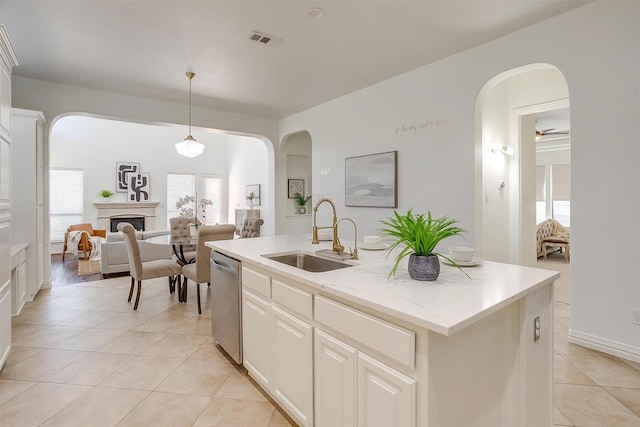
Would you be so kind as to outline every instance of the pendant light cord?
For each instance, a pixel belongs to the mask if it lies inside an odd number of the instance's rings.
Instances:
[[[195,75],[195,73],[191,72],[187,72],[186,75],[188,76],[189,80],[189,136],[191,136],[191,125],[192,105],[192,79]]]

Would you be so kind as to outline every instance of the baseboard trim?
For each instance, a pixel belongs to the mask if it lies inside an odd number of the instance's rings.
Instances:
[[[570,329],[568,333],[568,342],[579,345],[619,357],[636,362],[640,362],[640,347],[632,346],[614,341],[575,331]]]

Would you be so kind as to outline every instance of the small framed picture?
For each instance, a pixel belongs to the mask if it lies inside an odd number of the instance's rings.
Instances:
[[[150,201],[150,173],[128,173],[129,182],[128,191],[128,196],[127,200],[130,202],[146,202]]]
[[[246,185],[246,198],[250,205],[253,206],[259,206],[261,205],[260,196],[260,184],[254,184],[250,185]]]
[[[288,179],[288,198],[292,199],[296,197],[298,194],[303,197],[305,196],[304,185],[304,179]]]
[[[121,192],[128,193],[128,187],[129,181],[128,174],[131,173],[136,173],[140,172],[140,164],[131,162],[124,162],[118,161],[116,164],[116,192]]]

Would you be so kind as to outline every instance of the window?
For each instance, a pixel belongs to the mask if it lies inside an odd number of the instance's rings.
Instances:
[[[167,176],[167,228],[170,228],[169,220],[171,218],[180,216],[179,210],[176,206],[179,199],[186,196],[195,196],[195,176],[192,174],[175,174],[169,173]],[[194,209],[192,205],[190,209]]]
[[[551,167],[552,207],[552,218],[556,220],[566,227],[570,227],[570,164],[552,164]]]
[[[181,209],[177,208],[176,204],[180,198],[197,195],[199,207],[198,215],[199,220],[208,225],[219,224],[226,222],[226,207],[223,205],[224,197],[223,177],[218,175],[203,175],[201,188],[196,189],[196,182],[195,175],[191,174],[167,174],[167,226],[169,227],[169,218],[180,216],[180,211],[185,210],[188,216],[193,217],[193,212],[194,206],[193,202],[186,205]],[[212,204],[206,205],[200,203],[202,199],[206,199],[211,200]],[[204,207],[204,213],[202,210],[203,205]]]
[[[223,196],[223,180],[222,176],[214,175],[204,175],[202,180],[203,188],[203,197],[211,201],[212,205],[206,205],[204,219],[201,214],[201,219],[206,225],[221,224],[226,222],[225,208],[222,205],[224,199]]]
[[[554,164],[540,165],[536,167],[536,222],[538,224],[548,218],[552,218],[556,220],[566,227],[570,227],[570,164],[566,163],[562,164]]]
[[[65,233],[69,225],[83,223],[83,170],[53,169],[50,172],[50,236],[51,242],[63,242]]]

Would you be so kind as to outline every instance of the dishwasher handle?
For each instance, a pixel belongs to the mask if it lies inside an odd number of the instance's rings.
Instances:
[[[216,269],[233,273],[237,273],[239,264],[237,260],[221,255],[214,253],[211,258],[211,263],[212,267],[216,268]]]

